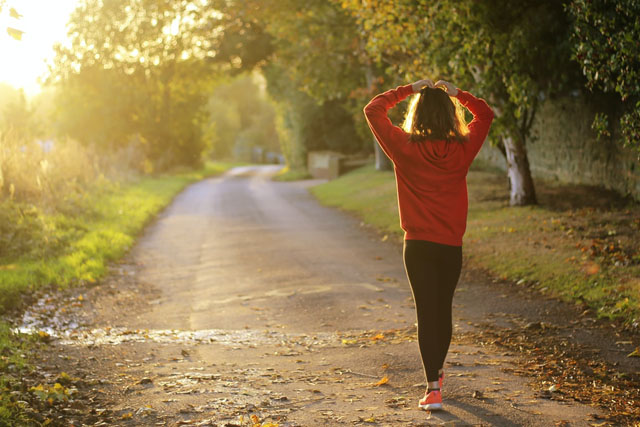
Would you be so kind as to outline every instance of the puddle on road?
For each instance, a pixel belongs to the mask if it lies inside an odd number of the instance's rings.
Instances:
[[[284,333],[275,331],[246,329],[241,330],[208,329],[191,331],[185,330],[153,329],[133,329],[121,327],[113,327],[85,329],[79,328],[66,331],[59,331],[52,328],[36,328],[23,326],[16,329],[24,333],[35,333],[44,330],[61,345],[115,345],[136,342],[173,343],[191,344],[212,343],[233,346],[241,345],[246,346],[265,345],[269,344],[278,345],[326,346],[341,345],[341,340],[336,334],[330,333],[302,334]]]
[[[20,326],[13,329],[18,332],[30,334],[34,333],[46,336],[60,345],[87,346],[117,345],[125,343],[193,344],[214,343],[234,347],[256,347],[262,345],[271,345],[281,347],[303,346],[309,349],[316,347],[364,346],[380,342],[392,343],[415,339],[415,331],[413,327],[382,331],[378,330],[356,330],[329,332],[290,333],[269,329],[241,329],[237,330],[219,329],[186,330],[170,329],[136,329],[124,327],[107,327],[95,328],[85,322],[78,309],[82,306],[82,295],[45,294],[25,312]],[[373,285],[369,285],[373,289],[378,289]]]
[[[123,327],[112,327],[92,328],[82,323],[72,309],[80,304],[77,296],[61,297],[47,294],[42,297],[25,312],[20,326],[13,330],[22,333],[44,333],[58,344],[84,346],[117,345],[125,343],[142,342],[191,344],[208,343],[216,343],[229,346],[286,345],[325,346],[341,345],[341,339],[337,334],[325,332],[311,333],[287,333],[271,330],[243,329],[237,330],[215,329],[189,330],[167,329],[135,329]]]

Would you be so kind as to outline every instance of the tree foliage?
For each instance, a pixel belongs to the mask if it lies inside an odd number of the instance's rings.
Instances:
[[[573,57],[582,67],[583,74],[587,79],[587,88],[617,93],[624,104],[624,111],[620,119],[620,127],[624,144],[640,151],[640,2],[633,0],[574,0],[566,6],[574,20],[572,37],[574,42]],[[602,113],[596,116],[593,126],[601,136],[609,134],[608,114]]]
[[[207,147],[203,132],[203,124],[208,117],[204,108],[213,73],[206,59],[211,53],[207,35],[209,18],[202,3],[188,1],[116,0],[84,0],[73,14],[69,23],[70,47],[57,45],[57,53],[49,81],[60,86],[60,122],[62,131],[84,142],[108,149],[135,141],[141,144],[147,157],[147,166],[162,169],[177,165],[197,165]]]
[[[488,99],[499,114],[493,129],[494,142],[499,143],[505,131],[526,138],[542,92],[546,97],[566,89],[572,78],[569,57],[568,33],[561,5],[553,1],[526,1],[513,3],[497,0],[479,2],[472,0],[439,2],[403,0],[392,2],[381,0],[367,2],[364,8],[359,0],[342,0],[342,6],[352,11],[361,23],[366,41],[366,49],[373,59],[385,65],[387,73],[399,76],[399,82],[409,82],[422,77],[450,79],[456,85]]]
[[[499,0],[478,1],[472,0],[419,1],[407,0],[394,1],[374,0],[363,3],[357,0],[341,0],[341,6],[351,11],[360,23],[368,54],[376,61],[384,66],[388,74],[397,74],[405,83],[424,77],[449,80],[459,87],[487,99],[497,114],[491,133],[491,139],[509,158],[510,145],[516,150],[515,171],[531,184],[522,191],[521,200],[513,200],[513,194],[516,184],[512,178],[512,203],[523,204],[535,202],[535,194],[532,183],[525,148],[540,101],[546,97],[555,95],[574,84],[572,66],[570,62],[569,27],[561,4],[553,0],[510,2]]]
[[[239,153],[258,147],[268,151],[279,152],[279,141],[275,123],[276,112],[272,103],[268,100],[265,91],[259,86],[258,76],[242,75],[216,87],[210,96],[207,108],[209,115],[213,157],[222,158],[231,156],[234,152]]]
[[[34,110],[28,104],[23,90],[17,90],[17,95],[13,100],[8,102],[5,106],[0,117],[0,135],[3,132],[11,132],[13,137],[18,139],[27,143],[31,142],[35,137],[39,135],[39,125],[34,118]]]
[[[353,153],[363,150],[362,141],[358,135],[354,123],[353,116],[346,108],[344,103],[337,99],[320,101],[293,85],[287,74],[276,64],[271,64],[263,70],[268,83],[268,89],[271,96],[277,103],[279,114],[279,133],[283,146],[283,153],[286,157],[291,168],[298,169],[306,167],[306,156],[309,151],[320,150],[330,150],[345,153]]]
[[[307,150],[331,149],[343,152],[359,151],[365,147],[362,138],[356,131],[356,119],[361,120],[363,99],[354,99],[354,89],[365,86],[364,69],[357,55],[357,42],[353,18],[336,5],[323,0],[315,0],[302,3],[294,0],[214,0],[211,4],[223,13],[218,17],[217,25],[223,29],[212,43],[217,52],[214,60],[229,64],[231,70],[250,70],[256,68],[262,70],[266,78],[270,95],[278,104],[279,133],[284,153],[293,168],[304,167]]]

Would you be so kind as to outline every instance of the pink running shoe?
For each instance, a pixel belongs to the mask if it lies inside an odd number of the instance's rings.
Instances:
[[[425,396],[419,402],[419,408],[430,411],[434,410],[438,410],[442,409],[442,396],[440,390],[433,390],[425,394]]]

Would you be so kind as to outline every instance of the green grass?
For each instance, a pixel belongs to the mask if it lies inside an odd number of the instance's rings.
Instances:
[[[29,425],[29,417],[25,414],[24,409],[16,393],[10,392],[24,392],[24,385],[20,383],[21,378],[25,372],[34,369],[30,363],[30,354],[37,345],[38,339],[36,335],[26,335],[16,336],[5,322],[0,322],[0,425],[7,426]]]
[[[306,169],[290,169],[286,166],[280,170],[272,179],[276,181],[284,181],[282,182],[291,181],[295,181],[299,180],[310,179],[311,176]]]
[[[6,201],[0,205],[3,222],[3,244],[0,260],[0,315],[23,305],[23,296],[43,287],[52,286],[60,289],[100,280],[106,273],[109,262],[119,259],[131,247],[146,224],[161,210],[188,184],[222,172],[237,164],[229,163],[208,163],[202,170],[180,172],[141,178],[129,183],[98,182],[87,192],[68,197],[56,212],[48,213],[38,207]],[[33,368],[29,362],[30,355],[36,348],[38,336],[11,332],[8,322],[0,322],[0,425],[28,425],[27,418],[19,402],[26,391],[20,381],[21,374]]]
[[[330,182],[312,187],[311,191],[321,203],[355,213],[366,223],[372,225],[382,232],[391,234],[402,235],[397,212],[397,202],[395,182],[393,172],[376,172],[373,166],[367,166],[356,170]]]
[[[564,186],[540,181],[536,182],[540,205],[524,207],[509,207],[504,173],[494,170],[481,170],[474,168],[468,176],[470,206],[467,231],[464,239],[465,255],[470,266],[483,269],[493,275],[519,284],[528,283],[561,299],[579,304],[594,311],[600,317],[619,319],[628,325],[637,323],[640,318],[640,209],[637,204],[605,192],[599,193],[592,188],[577,186]],[[372,166],[367,166],[330,182],[313,187],[311,191],[321,202],[353,213],[382,232],[391,234],[401,240],[403,233],[399,225],[395,184],[393,172],[376,172]]]
[[[23,209],[31,209],[29,228],[33,234],[21,236],[19,242],[28,241],[28,249],[20,246],[0,259],[0,315],[10,308],[19,308],[21,295],[44,286],[53,285],[62,288],[85,282],[94,282],[104,275],[109,262],[119,258],[130,248],[139,232],[156,213],[167,205],[176,194],[188,184],[214,174],[222,172],[233,164],[209,163],[201,170],[141,178],[136,182],[127,184],[113,183],[98,184],[90,193],[84,193],[72,201],[67,212],[48,214],[32,206],[24,206]],[[39,224],[39,231],[34,232],[34,224]],[[12,206],[5,204],[5,210]]]

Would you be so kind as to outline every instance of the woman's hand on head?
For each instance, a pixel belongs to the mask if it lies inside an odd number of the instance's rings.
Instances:
[[[427,86],[433,88],[434,86],[433,81],[429,79],[421,79],[423,80],[419,80],[412,84],[413,93],[414,92],[418,92],[422,89]]]
[[[441,86],[445,88],[445,92],[450,96],[454,96],[453,97],[457,96],[458,92],[458,90],[455,85],[443,80],[440,80],[435,83],[434,87],[441,87]]]

